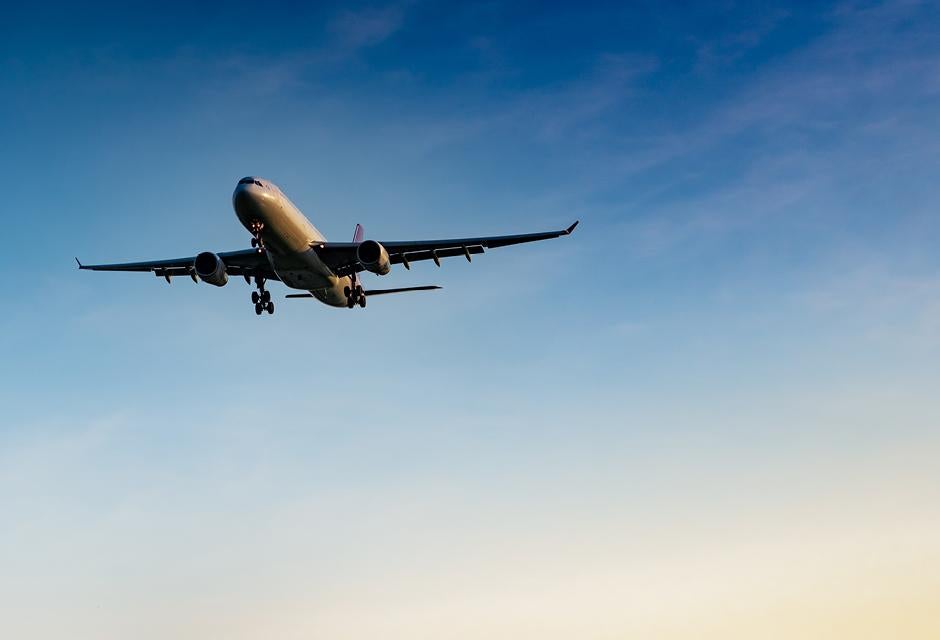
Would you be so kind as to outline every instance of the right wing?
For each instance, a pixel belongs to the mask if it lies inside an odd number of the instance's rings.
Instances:
[[[77,260],[80,269],[98,271],[151,272],[160,277],[185,276],[195,277],[194,263],[195,256],[182,258],[124,263],[86,265]],[[265,256],[253,248],[243,250],[218,253],[219,257],[225,265],[227,274],[235,276],[260,276],[269,280],[279,280]]]
[[[544,240],[569,235],[578,224],[578,220],[565,229],[554,231],[524,234],[417,241],[378,241],[388,252],[391,264],[403,264],[406,268],[410,268],[409,263],[422,260],[434,260],[439,266],[440,258],[462,256],[470,260],[471,254],[480,254],[488,249]],[[322,261],[338,275],[347,275],[364,270],[356,256],[359,243],[325,242],[314,247]]]

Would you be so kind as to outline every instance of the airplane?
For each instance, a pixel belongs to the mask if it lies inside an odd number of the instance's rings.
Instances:
[[[242,276],[249,285],[254,280],[256,290],[250,294],[256,315],[274,314],[274,304],[265,286],[267,281],[279,281],[291,288],[306,293],[286,295],[286,298],[312,298],[334,307],[365,308],[367,299],[373,296],[405,292],[441,289],[432,285],[379,289],[364,289],[358,275],[364,270],[382,276],[389,274],[393,264],[400,264],[409,270],[412,262],[432,259],[439,268],[442,258],[462,256],[471,261],[471,257],[488,249],[554,238],[569,235],[578,224],[578,220],[563,230],[527,234],[416,241],[388,241],[364,240],[363,227],[357,223],[352,242],[329,242],[274,183],[258,177],[250,176],[238,181],[233,196],[233,207],[238,220],[252,234],[251,249],[216,253],[207,251],[191,257],[126,263],[85,265],[75,258],[80,269],[98,271],[152,272],[170,283],[173,276],[188,276],[195,282],[201,281],[220,287],[227,284],[229,276]]]

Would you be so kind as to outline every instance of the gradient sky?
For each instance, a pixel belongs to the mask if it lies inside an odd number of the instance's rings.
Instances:
[[[0,634],[4,638],[664,638],[935,638],[940,636],[940,217],[940,10],[928,2],[814,4],[719,3],[707,8],[673,5],[407,2],[389,5],[81,6],[5,7],[0,25],[0,159],[6,303],[0,322]],[[256,318],[240,279],[221,289],[144,275],[79,273],[73,263],[161,258],[248,247],[249,237],[231,212],[230,193],[243,174],[273,179],[330,239],[348,240],[357,221],[377,240],[534,231],[583,222],[570,238],[400,271],[381,283],[444,285],[443,291],[375,299],[364,313],[283,299],[275,316]]]

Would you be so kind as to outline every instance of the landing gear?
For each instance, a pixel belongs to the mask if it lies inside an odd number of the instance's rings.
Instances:
[[[265,310],[269,314],[274,314],[274,304],[271,300],[270,292],[264,288],[265,278],[256,275],[255,279],[257,290],[251,293],[251,301],[254,306],[256,315],[261,315]]]
[[[262,233],[264,226],[262,222],[255,220],[249,226],[250,230],[253,236],[251,242],[251,246],[255,248],[259,254],[264,253],[265,248],[262,236]]]
[[[366,297],[363,289],[361,285],[355,284],[353,288],[348,287],[344,287],[344,293],[347,299],[346,306],[351,309],[358,304],[363,309],[366,305]]]

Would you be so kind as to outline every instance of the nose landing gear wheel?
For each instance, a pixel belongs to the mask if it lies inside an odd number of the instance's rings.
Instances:
[[[261,234],[264,227],[263,223],[259,221],[253,221],[250,225],[250,230],[252,234],[251,246],[255,248],[259,254],[264,253],[265,249],[263,239]]]

